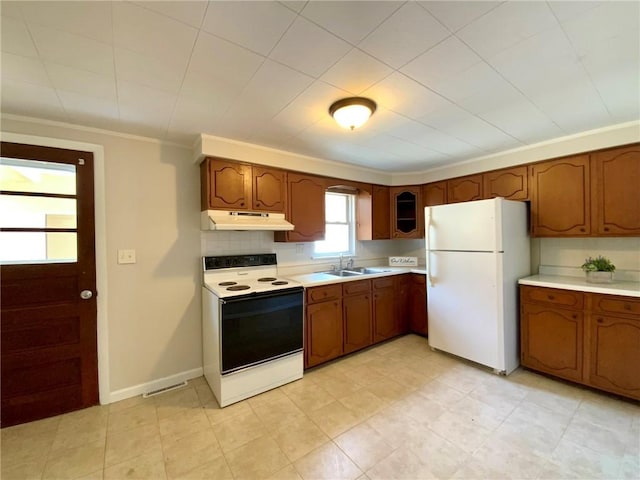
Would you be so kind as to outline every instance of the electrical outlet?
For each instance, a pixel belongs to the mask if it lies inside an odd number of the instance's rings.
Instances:
[[[304,244],[300,243],[299,243],[297,244],[296,245],[296,254],[300,254],[304,253]]]
[[[118,264],[136,264],[136,251],[133,249],[118,249]]]

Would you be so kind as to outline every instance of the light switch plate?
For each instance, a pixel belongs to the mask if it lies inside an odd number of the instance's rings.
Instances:
[[[118,249],[118,264],[136,264],[136,251],[133,249]]]

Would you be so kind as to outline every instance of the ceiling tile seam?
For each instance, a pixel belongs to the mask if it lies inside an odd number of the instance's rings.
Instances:
[[[562,133],[566,134],[567,132],[562,128],[526,94],[516,85],[507,78],[487,59],[480,53],[473,48],[468,42],[454,34],[455,37],[472,51],[487,65],[506,82],[510,85],[520,94],[543,116],[551,123],[557,127]],[[500,127],[494,125],[483,117],[482,117],[471,112],[467,112],[481,118],[502,131]],[[529,37],[513,45],[514,46],[526,41]],[[513,138],[524,143],[523,140],[516,138],[509,134]]]
[[[405,1],[403,2],[399,2],[399,6],[394,10],[387,16],[382,20],[363,37],[358,44],[359,46],[363,42],[379,28],[402,8],[407,4],[409,3],[409,1]]]
[[[509,137],[519,142],[524,143],[522,140],[505,131],[501,128],[480,115],[472,112],[452,99],[448,98],[447,96],[403,72],[398,72],[416,82],[450,102],[454,104],[467,113],[490,125]],[[479,58],[504,80],[508,83],[515,89],[537,109],[538,109],[545,118],[548,118],[546,114],[538,108],[538,106],[533,102],[518,88],[507,79],[487,60],[481,55],[469,44],[455,34],[452,35],[461,42],[477,55]],[[554,124],[557,125],[552,119],[548,119]],[[565,131],[558,126],[559,129],[563,132]],[[481,147],[475,146],[482,149]]]
[[[571,46],[571,50],[572,49],[576,58],[579,62],[581,67],[585,73],[591,85],[597,93],[599,98],[601,102],[608,114],[611,122],[613,120],[613,116],[611,112],[600,91],[594,81],[591,74],[584,64],[582,57],[579,55],[575,45],[571,38],[566,31],[563,24],[557,16],[555,12],[551,7],[548,1],[545,3],[558,23],[559,26],[563,34]]]
[[[197,44],[199,39],[209,6],[209,2],[208,1],[201,18],[199,27],[197,27],[197,31],[193,42],[188,61],[187,60],[180,84],[172,108],[171,113],[167,121],[167,125],[164,133],[165,139],[169,137],[171,126],[174,119],[179,101],[189,69],[194,53]]]
[[[500,1],[496,5],[480,15],[480,16],[474,18],[460,27],[454,30],[450,29],[444,25],[450,31],[455,34],[475,22],[487,15],[508,2],[509,1]],[[423,8],[428,11],[427,7],[426,7],[421,4],[418,4]],[[522,0],[515,0],[520,1]]]
[[[280,36],[266,55],[259,53],[238,44],[235,44],[263,58],[262,62],[247,81],[244,86],[234,98],[227,106],[221,115],[221,119],[225,117],[227,113],[232,107],[237,99],[242,97],[246,90],[265,63],[268,60],[305,75],[311,78],[314,78],[309,75],[281,62],[275,60],[269,57],[273,51],[282,40],[282,39],[290,29],[300,15],[301,14],[290,9],[289,10],[296,14],[290,23]],[[234,44],[236,43],[214,34],[213,35],[226,41]],[[205,33],[211,34],[210,33],[205,30]]]
[[[124,4],[125,3],[131,3],[136,6],[145,9],[153,14],[161,16],[165,18],[179,23],[190,28],[195,29],[200,29],[204,21],[209,4],[207,1],[207,6],[205,9],[204,14],[200,20],[200,27],[196,27],[184,21],[166,14],[166,13],[151,9],[146,7],[145,1],[129,1],[125,0]]]
[[[420,148],[434,153],[439,153],[437,154],[443,155],[449,159],[453,158],[451,155],[431,147],[427,147],[423,145],[418,144],[410,140],[405,139],[389,133],[390,134],[385,134],[395,139],[403,142]]]
[[[492,126],[493,125],[469,111],[458,103],[414,78],[399,70],[397,73],[422,86],[434,94],[456,106],[470,115],[479,119]],[[454,135],[444,131],[437,127],[414,118],[409,117],[390,108],[386,109],[398,115],[421,124],[434,129],[459,141],[465,143],[482,151],[485,152],[485,148],[473,144]],[[514,138],[514,140],[519,140]]]
[[[32,33],[29,23],[23,20],[24,25],[27,30],[30,39],[38,55],[38,61],[41,65],[44,70],[48,80],[50,84],[50,88],[52,89],[59,103],[59,105],[67,121],[71,121],[69,113],[66,109],[57,89],[49,72],[45,65],[40,51]],[[20,14],[24,19],[24,16],[20,8]]]

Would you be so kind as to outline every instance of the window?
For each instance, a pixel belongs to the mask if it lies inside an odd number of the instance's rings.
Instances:
[[[51,262],[76,262],[77,255],[76,166],[68,164],[2,157],[0,161],[0,238],[0,263]]]
[[[325,235],[325,240],[315,242],[314,249],[314,255],[328,257],[342,254],[347,255],[355,255],[355,196],[351,194],[330,192],[325,193],[325,220],[326,224]]]

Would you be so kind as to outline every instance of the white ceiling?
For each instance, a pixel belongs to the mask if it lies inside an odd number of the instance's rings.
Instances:
[[[1,1],[2,112],[61,121],[192,144],[198,134],[207,133],[312,156],[394,172],[422,171],[437,166],[640,118],[640,1],[519,1],[499,2],[463,1],[247,1],[39,2]],[[339,128],[326,112],[333,101],[352,95],[364,95],[378,102],[378,110],[364,127],[352,132]]]

